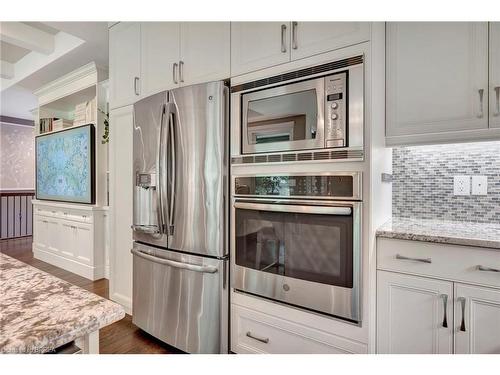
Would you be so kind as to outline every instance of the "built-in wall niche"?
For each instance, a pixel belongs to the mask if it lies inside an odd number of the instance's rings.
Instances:
[[[60,98],[41,106],[39,110],[39,124],[38,133],[44,133],[48,131],[55,131],[74,126],[84,125],[90,123],[96,124],[98,116],[97,99],[97,85],[92,86],[82,89],[71,94]],[[49,127],[44,119],[53,119],[48,121]]]

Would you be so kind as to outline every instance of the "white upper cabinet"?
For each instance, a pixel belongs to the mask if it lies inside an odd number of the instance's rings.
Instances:
[[[451,354],[453,350],[453,282],[441,281],[391,272],[377,271],[377,352],[388,354]]]
[[[352,45],[369,40],[370,38],[370,23],[366,22],[292,22],[291,27],[291,59],[294,60],[337,49],[345,46]]]
[[[142,67],[141,82],[141,96],[145,97],[154,94],[158,92],[178,86],[178,78],[174,77],[178,74],[178,68],[180,48],[179,49],[180,29],[180,23],[176,22],[145,22],[141,24],[141,63]]]
[[[458,22],[389,22],[386,27],[386,119],[386,134],[388,138],[388,144],[415,143],[441,140],[439,133],[453,133],[452,137],[457,137],[458,131],[488,129],[488,23]]]
[[[236,76],[245,73],[288,62],[290,61],[290,22],[231,22],[231,76]]]
[[[455,354],[500,354],[500,290],[460,284],[456,284],[455,287],[455,334]]]
[[[490,100],[490,127],[495,128],[500,128],[500,22],[492,22],[489,24],[490,28],[490,33],[489,37],[490,45],[489,53],[490,59],[490,90],[489,94]]]
[[[180,46],[179,79],[181,85],[189,85],[218,80],[226,79],[230,77],[230,22],[186,22],[181,24],[180,38],[181,42]]]
[[[318,54],[366,41],[370,39],[370,24],[361,22],[290,22],[231,22],[231,75],[235,76]]]
[[[110,108],[116,108],[133,103],[137,99],[140,93],[141,60],[140,56],[141,34],[141,25],[138,23],[125,22],[114,25],[109,31],[109,71],[110,93]]]

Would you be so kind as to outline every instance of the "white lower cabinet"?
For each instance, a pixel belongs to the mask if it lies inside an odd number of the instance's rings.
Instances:
[[[379,317],[377,328],[377,343],[378,353],[409,353],[432,354],[451,354],[453,349],[453,329],[452,325],[453,311],[452,297],[453,293],[453,282],[441,281],[391,272],[379,271],[377,275],[377,313]]]
[[[48,203],[34,200],[34,216],[33,249],[34,257],[89,279],[96,280],[104,277],[105,263],[104,219],[103,210],[99,208],[69,204]]]
[[[377,238],[377,353],[390,353],[489,354],[493,353],[500,354],[500,271],[500,250],[402,240]]]
[[[366,353],[366,345],[307,326],[249,308],[233,304],[231,304],[231,350],[235,353],[243,354],[248,353],[287,354],[337,354]]]
[[[460,354],[496,354],[500,353],[500,290],[462,284],[456,283],[455,288],[455,353]]]

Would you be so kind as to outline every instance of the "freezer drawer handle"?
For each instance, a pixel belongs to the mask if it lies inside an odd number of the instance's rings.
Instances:
[[[132,254],[136,255],[144,259],[160,264],[170,266],[176,268],[185,269],[197,272],[208,273],[216,273],[218,268],[211,266],[202,266],[186,263],[174,261],[157,257],[144,253],[135,249],[131,249]]]
[[[269,343],[269,338],[260,338],[255,336],[249,331],[247,332],[246,333],[247,338],[248,337],[266,344]]]
[[[159,233],[159,229],[158,226],[154,226],[138,225],[132,225],[131,227],[134,231],[146,233],[151,234],[157,234]]]

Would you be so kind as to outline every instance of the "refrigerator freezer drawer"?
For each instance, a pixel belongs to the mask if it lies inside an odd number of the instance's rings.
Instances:
[[[133,323],[148,333],[173,346],[188,353],[227,353],[228,339],[227,324],[228,289],[227,284],[227,260],[221,260],[196,256],[165,250],[134,243],[133,255]]]

